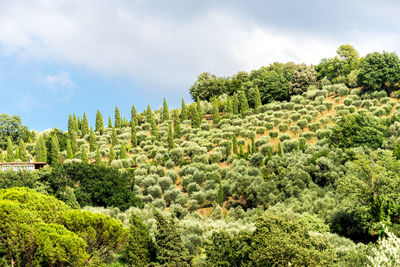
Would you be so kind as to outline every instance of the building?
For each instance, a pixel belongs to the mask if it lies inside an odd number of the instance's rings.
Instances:
[[[0,169],[3,171],[11,171],[9,170],[18,171],[32,171],[37,170],[43,167],[48,164],[45,162],[0,162]]]

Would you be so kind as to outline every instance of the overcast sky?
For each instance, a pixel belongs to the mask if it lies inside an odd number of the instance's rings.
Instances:
[[[188,89],[200,73],[206,71],[225,76],[233,74],[241,70],[249,71],[277,61],[316,64],[324,57],[333,57],[338,46],[342,44],[351,44],[363,55],[373,51],[400,52],[400,4],[396,1],[305,1],[286,0],[274,1],[234,1],[115,0],[46,0],[12,1],[0,0],[0,90],[1,96],[0,113],[17,114],[29,128],[40,130],[55,127],[66,129],[68,114],[75,112],[79,117],[86,111],[90,123],[94,124],[96,110],[100,109],[106,122],[108,115],[112,116],[115,106],[119,107],[123,116],[129,117],[129,110],[133,103],[140,112],[149,104],[157,109],[165,96],[170,107],[178,107],[182,98],[190,102]]]

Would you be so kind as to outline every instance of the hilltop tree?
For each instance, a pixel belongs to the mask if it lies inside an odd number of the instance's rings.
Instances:
[[[35,158],[37,162],[46,162],[47,160],[47,152],[43,135],[40,135],[38,142],[36,143],[35,150]]]
[[[360,72],[358,78],[359,83],[365,91],[370,91],[385,90],[389,94],[400,87],[400,61],[398,57],[395,53],[389,53],[385,52],[381,53],[375,52],[365,56],[361,63]]]
[[[188,120],[188,114],[187,107],[185,103],[184,99],[182,99],[181,114],[181,121],[185,121]]]
[[[51,166],[52,165],[56,165],[60,163],[60,153],[59,142],[58,138],[56,134],[53,134],[51,137],[51,142],[50,159],[49,157]]]
[[[8,137],[7,146],[7,162],[13,162],[15,160],[14,153],[14,149],[13,144],[10,137]]]
[[[67,141],[67,150],[66,148],[67,154],[67,159],[73,159],[73,154],[70,140],[68,138]]]
[[[72,153],[75,154],[78,150],[78,145],[76,139],[76,134],[75,132],[71,132],[69,135],[69,139],[71,144]]]
[[[199,113],[198,112],[197,107],[195,106],[192,108],[191,121],[192,128],[197,128],[199,127],[201,122]]]
[[[104,124],[102,115],[98,109],[96,115],[96,119],[95,130],[97,131],[102,135],[104,131]]]
[[[159,137],[158,132],[157,125],[152,111],[150,107],[150,105],[148,105],[147,112],[147,122],[150,123],[151,127],[151,134],[157,138]]]
[[[315,84],[317,80],[316,72],[313,66],[308,66],[305,64],[299,64],[297,68],[293,75],[292,81],[290,83],[290,95],[295,95],[304,93],[308,88],[311,85]]]
[[[87,164],[88,162],[88,155],[87,150],[85,145],[83,145],[85,144],[81,145],[81,157],[82,163],[83,163]]]
[[[90,146],[90,151],[93,152],[97,149],[98,145],[97,143],[97,139],[95,134],[92,128],[90,128],[89,142]]]
[[[162,113],[162,120],[165,121],[169,120],[170,118],[169,111],[166,99],[164,98]]]
[[[115,121],[114,125],[116,128],[120,128],[121,126],[121,117],[118,107],[116,107],[115,110]]]
[[[132,125],[136,126],[137,124],[137,113],[136,109],[134,105],[132,105],[131,110],[131,125]]]
[[[260,93],[258,87],[259,86],[255,86],[253,90],[254,107],[254,110],[258,110],[256,109],[262,105]]]
[[[73,114],[73,122],[75,133],[78,133],[79,129],[78,120],[74,112]]]
[[[88,120],[85,112],[83,115],[81,130],[82,136],[84,136],[88,134],[89,132],[89,127]]]
[[[173,116],[174,118],[174,137],[176,138],[180,138],[182,136],[181,129],[181,122],[179,116],[179,112],[178,110],[174,110]]]
[[[113,127],[111,118],[109,115],[108,124],[108,128],[112,128]]]
[[[25,142],[21,139],[19,141],[19,157],[23,162],[27,162],[28,160],[27,152],[26,150],[26,146]]]
[[[76,130],[74,121],[70,113],[68,120],[68,132],[70,133],[74,131],[75,132]]]

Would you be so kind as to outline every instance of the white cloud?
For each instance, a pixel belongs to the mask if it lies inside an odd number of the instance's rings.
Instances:
[[[200,72],[208,71],[221,75],[230,75],[240,70],[250,70],[277,61],[290,61],[311,63],[315,64],[323,57],[333,56],[337,47],[344,43],[351,43],[363,53],[375,50],[399,50],[400,37],[390,32],[349,32],[336,39],[305,31],[299,32],[272,25],[261,24],[249,16],[239,14],[224,8],[210,8],[181,19],[169,14],[153,13],[143,7],[147,1],[134,1],[128,2],[123,0],[109,1],[96,0],[81,1],[77,0],[63,1],[54,1],[38,0],[36,1],[5,1],[0,3],[0,42],[10,55],[17,55],[23,58],[49,59],[72,64],[106,75],[126,75],[137,81],[158,86],[162,88],[166,86],[180,88],[189,86]],[[71,88],[73,84],[68,75],[48,76],[48,82]]]
[[[50,93],[54,100],[60,102],[64,102],[68,101],[71,97],[74,91],[75,83],[72,81],[70,76],[68,72],[62,71],[58,73],[53,75],[45,75],[42,80],[43,82],[46,86],[47,91]]]

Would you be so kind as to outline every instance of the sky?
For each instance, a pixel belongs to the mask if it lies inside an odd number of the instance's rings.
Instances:
[[[191,101],[188,90],[201,72],[210,72],[220,76],[229,76],[239,71],[250,71],[277,61],[316,64],[324,57],[333,57],[337,48],[342,44],[352,44],[362,56],[374,51],[384,51],[400,53],[400,3],[396,1],[349,0],[345,1],[248,0],[201,0],[195,1],[179,0],[46,0],[12,1],[0,0],[0,113],[20,116],[23,123],[31,129],[42,130],[55,127],[66,130],[68,115],[74,113],[79,116],[86,112],[90,124],[94,125],[96,111],[100,110],[106,123],[117,105],[122,115],[129,119],[132,103],[140,113],[150,104],[153,109],[160,108],[165,97],[170,108],[180,107],[182,97],[187,102]]]

